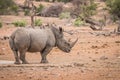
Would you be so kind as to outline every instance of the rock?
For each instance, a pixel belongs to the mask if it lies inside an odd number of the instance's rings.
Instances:
[[[104,60],[109,59],[105,56],[103,56],[99,58],[101,59],[99,60]]]
[[[10,38],[8,36],[4,36],[3,39],[6,40]]]
[[[83,67],[84,65],[85,64],[78,63],[74,63],[74,66],[79,67]]]
[[[1,76],[1,78],[4,78],[4,76]]]
[[[94,59],[91,61],[96,62],[96,60]]]
[[[81,54],[79,53],[81,52],[77,52],[77,55]]]
[[[0,55],[6,55],[4,53],[0,53]]]
[[[82,73],[85,73],[83,72],[85,71],[81,70]]]
[[[91,48],[94,49],[98,48],[98,46],[96,46],[92,45]]]

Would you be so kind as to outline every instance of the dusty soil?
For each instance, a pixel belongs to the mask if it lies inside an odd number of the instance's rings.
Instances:
[[[109,25],[105,27],[103,31],[92,31],[88,26],[84,27],[67,26],[63,24],[67,23],[66,22],[66,20],[60,20],[56,18],[45,18],[39,17],[43,19],[44,23],[51,22],[51,23],[55,21],[58,25],[62,24],[64,29],[73,33],[73,35],[69,35],[65,33],[65,36],[68,40],[68,38],[72,38],[72,40],[75,40],[78,36],[79,40],[70,53],[66,53],[61,51],[57,48],[53,49],[48,56],[49,63],[47,64],[41,64],[40,61],[41,58],[39,53],[27,53],[27,60],[28,60],[30,64],[23,64],[17,65],[13,64],[14,62],[14,56],[9,46],[8,41],[9,40],[0,40],[0,80],[17,80],[15,79],[24,80],[119,80],[120,78],[120,36],[113,34],[109,36],[99,35],[95,35],[95,34],[107,32],[112,31],[117,26],[115,25]],[[3,38],[4,36],[8,36],[17,28],[12,25],[8,25],[4,24],[3,28],[0,29],[0,37]],[[24,19],[28,21],[29,23],[29,17],[11,16],[1,16],[2,21],[3,23],[7,22],[11,22],[17,19]]]
[[[61,26],[66,30],[71,32],[74,35],[70,35],[65,33],[65,38],[67,39],[71,38],[72,42],[73,41],[77,38],[79,38],[79,40],[70,53],[66,53],[61,51],[57,48],[56,47],[51,51],[47,57],[49,62],[48,64],[41,64],[40,61],[41,58],[40,53],[27,53],[26,57],[28,61],[31,64],[23,64],[17,65],[13,64],[14,62],[14,56],[9,46],[8,39],[4,41],[3,37],[8,37],[13,31],[17,29],[17,27],[15,27],[11,24],[8,24],[18,20],[26,20],[29,27],[30,21],[30,17],[21,15],[17,16],[8,15],[4,16],[0,16],[0,20],[2,21],[3,25],[3,26],[0,30],[0,80],[17,80],[15,79],[22,80],[120,80],[120,36],[114,34],[108,35],[110,31],[111,32],[118,26],[114,24],[110,26],[110,24],[104,27],[103,31],[92,31],[89,27],[89,26],[76,27],[72,25],[71,24],[72,20],[63,19],[63,20],[56,18],[48,17],[50,18],[44,17],[37,17],[37,16],[34,18],[40,18],[43,22],[44,24],[49,23],[54,23]],[[101,13],[100,13],[96,16],[93,17],[97,18],[101,17],[103,14],[100,10]],[[24,0],[15,0],[20,4],[22,4]],[[51,5],[46,3],[45,3],[47,5]],[[106,35],[102,34],[105,33]],[[38,3],[35,4],[38,5]]]

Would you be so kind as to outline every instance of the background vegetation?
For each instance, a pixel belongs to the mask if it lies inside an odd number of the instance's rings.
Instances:
[[[18,8],[18,6],[12,1],[14,0],[0,0],[0,15],[1,15],[5,14],[3,15],[8,14],[14,14],[12,13],[17,14]]]
[[[120,19],[120,0],[106,0],[106,3],[109,8],[109,12],[114,16],[114,18]]]

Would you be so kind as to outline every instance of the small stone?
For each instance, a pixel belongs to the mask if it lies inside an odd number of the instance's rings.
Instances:
[[[79,53],[81,52],[77,52],[77,55],[81,54]]]
[[[85,64],[78,63],[74,63],[74,66],[81,67],[85,66],[83,65]]]
[[[103,56],[99,58],[101,59],[99,60],[104,60],[109,59],[105,56]]]
[[[0,55],[6,55],[4,53],[0,53]]]
[[[96,60],[94,59],[91,61],[96,62]]]
[[[32,79],[32,77],[29,77],[29,79]]]
[[[81,70],[82,73],[85,73],[83,72],[85,71]]]
[[[95,52],[95,54],[98,54],[98,52]]]
[[[4,76],[1,76],[1,78],[4,78]]]
[[[48,78],[48,76],[44,76],[44,78]]]

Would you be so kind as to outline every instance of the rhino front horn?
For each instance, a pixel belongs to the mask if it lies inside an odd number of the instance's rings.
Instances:
[[[75,45],[78,40],[78,38],[72,43],[71,44],[71,48]]]

